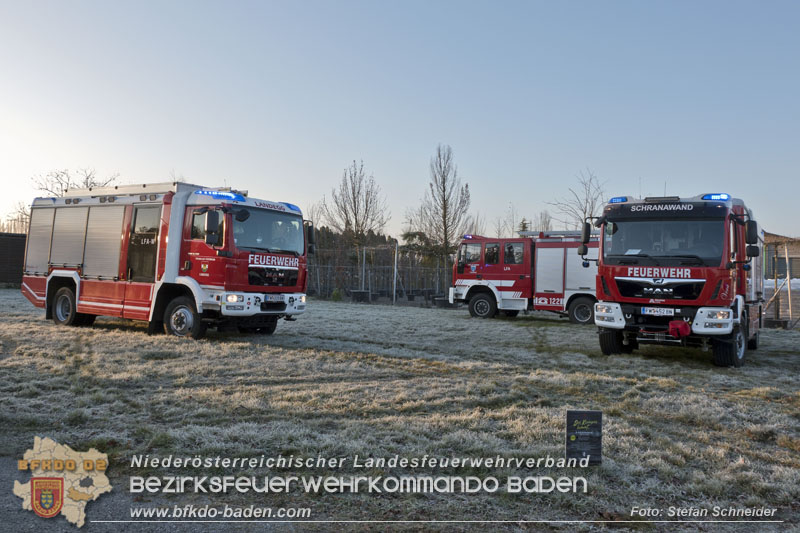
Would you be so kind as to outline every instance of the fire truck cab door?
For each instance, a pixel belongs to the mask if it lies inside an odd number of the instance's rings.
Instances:
[[[505,293],[505,297],[518,298],[522,297],[527,298],[530,292],[531,282],[530,243],[523,241],[506,241],[501,243],[499,252],[500,258],[498,267],[501,272],[498,278],[500,282],[498,289]]]
[[[479,242],[467,242],[460,245],[458,257],[458,264],[459,276],[468,279],[480,279],[482,275],[481,261],[482,255],[482,244]]]
[[[125,296],[123,304],[123,316],[128,318],[146,319],[149,315],[153,287],[155,282],[155,277],[161,206],[134,206],[128,240]]]

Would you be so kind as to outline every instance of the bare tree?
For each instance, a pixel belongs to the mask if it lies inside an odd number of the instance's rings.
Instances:
[[[316,227],[323,222],[324,214],[323,203],[321,199],[320,201],[310,204],[304,213],[305,218],[312,221]]]
[[[588,216],[597,216],[603,207],[605,194],[604,185],[588,167],[585,172],[581,171],[576,178],[578,182],[576,186],[568,189],[569,193],[566,197],[547,203],[555,208],[560,217],[554,219],[564,224],[565,229],[578,229]]]
[[[470,216],[468,222],[465,227],[465,233],[470,234],[479,235],[483,235],[486,230],[486,225],[484,217],[478,212],[474,213],[476,214]]]
[[[518,228],[518,214],[513,203],[514,202],[509,202],[509,206],[506,213],[505,222],[505,231],[508,237],[512,238],[516,236],[516,232]]]
[[[356,245],[361,244],[369,231],[377,233],[383,230],[390,217],[385,197],[381,193],[381,189],[371,174],[368,178],[365,172],[363,161],[358,163],[354,160],[352,164],[344,170],[340,184],[337,188],[332,189],[330,202],[323,197],[321,210],[324,220],[332,229],[349,237]]]
[[[99,178],[96,174],[95,170],[91,168],[78,169],[73,175],[69,170],[58,170],[52,171],[44,175],[35,176],[31,179],[35,188],[44,193],[57,197],[63,196],[68,190],[78,188],[102,187],[112,184],[119,176],[119,174],[114,174],[105,178]]]
[[[0,231],[11,233],[27,233],[30,220],[30,206],[22,202],[17,202],[14,207],[11,213],[9,213],[4,221],[0,222]]]
[[[536,218],[531,221],[531,230],[541,232],[552,231],[552,218],[547,210],[542,210],[544,211],[539,212]]]
[[[427,235],[435,245],[439,254],[443,257],[445,266],[449,263],[449,256],[454,250],[459,237],[464,234],[470,220],[468,213],[470,202],[469,184],[462,184],[457,172],[457,168],[454,162],[452,147],[440,144],[430,162],[430,180],[429,187],[418,209],[410,211],[407,215],[407,225],[413,231],[421,232]]]
[[[506,230],[506,221],[503,217],[499,216],[493,221],[493,227],[496,238],[501,238],[505,236]]]

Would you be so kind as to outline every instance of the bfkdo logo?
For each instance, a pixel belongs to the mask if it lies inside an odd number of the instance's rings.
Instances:
[[[64,478],[57,478],[41,477],[39,478],[31,478],[30,482],[31,486],[31,503],[33,511],[38,515],[44,518],[50,518],[56,516],[60,511],[63,505],[64,499]]]
[[[24,453],[23,458],[17,461],[18,472],[30,472],[30,477],[27,482],[14,481],[13,493],[22,500],[22,509],[31,510],[41,518],[52,518],[62,516],[69,522],[80,528],[85,524],[87,504],[113,489],[105,472],[109,465],[107,455],[93,448],[84,452],[75,450],[68,446],[60,444],[48,438],[43,439],[37,436],[34,440],[34,445]]]

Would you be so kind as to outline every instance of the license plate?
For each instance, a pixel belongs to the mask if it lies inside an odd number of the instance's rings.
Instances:
[[[282,302],[283,300],[283,296],[279,294],[269,294],[267,295],[266,296],[266,302]]]
[[[644,315],[663,316],[674,316],[675,310],[671,308],[642,307],[640,312]]]

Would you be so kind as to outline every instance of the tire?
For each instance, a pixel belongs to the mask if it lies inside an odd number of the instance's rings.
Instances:
[[[56,292],[51,303],[52,318],[56,325],[75,326],[80,325],[81,315],[77,311],[75,293],[70,287],[62,287]]]
[[[494,298],[491,294],[483,293],[479,293],[470,299],[469,306],[470,316],[478,318],[493,318],[497,312],[497,305]]]
[[[577,297],[569,303],[568,314],[569,318],[572,323],[585,325],[594,323],[594,300],[587,297]]]
[[[163,320],[165,333],[176,336],[198,339],[204,336],[208,326],[202,321],[202,317],[197,312],[193,300],[185,296],[181,296],[174,299],[167,305]]]
[[[601,328],[599,334],[599,340],[601,351],[604,355],[613,355],[623,353],[623,349],[627,348],[622,344],[623,336],[622,331],[605,328]]]
[[[755,333],[755,335],[750,339],[748,339],[747,344],[747,348],[750,350],[757,350],[759,346],[760,336],[760,330]]]
[[[739,367],[743,366],[745,362],[746,340],[746,328],[735,326],[732,334],[729,338],[723,339],[712,339],[712,346],[713,362],[715,366],[725,367]]]
[[[503,311],[503,313],[505,316],[510,318],[517,317],[519,313],[519,310],[507,310]]]

